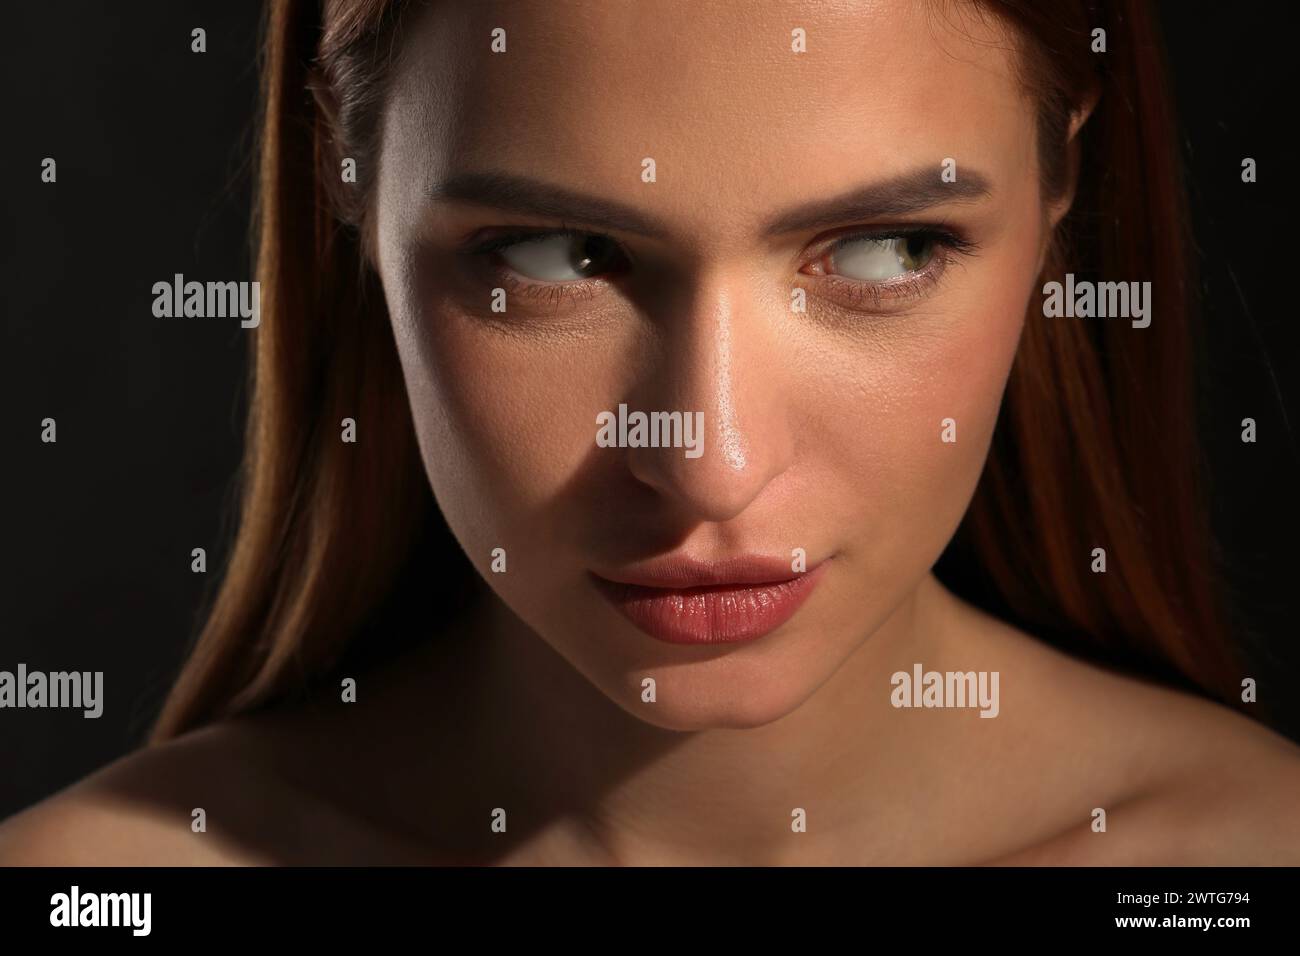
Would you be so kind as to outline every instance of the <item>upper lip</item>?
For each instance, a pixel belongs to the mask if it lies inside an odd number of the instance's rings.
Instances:
[[[663,589],[680,589],[737,585],[775,584],[792,580],[801,576],[801,572],[792,571],[789,560],[761,555],[746,555],[718,560],[702,560],[686,557],[661,558],[628,566],[613,572],[595,572],[597,577],[620,584]]]

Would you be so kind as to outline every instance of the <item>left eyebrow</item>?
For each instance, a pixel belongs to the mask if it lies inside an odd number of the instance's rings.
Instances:
[[[988,178],[977,171],[963,169],[958,179],[952,182],[942,181],[937,166],[916,167],[896,177],[854,188],[836,197],[794,207],[776,215],[764,227],[764,234],[771,236],[837,225],[856,220],[870,220],[913,213],[937,206],[955,202],[971,202],[989,196],[991,189]]]

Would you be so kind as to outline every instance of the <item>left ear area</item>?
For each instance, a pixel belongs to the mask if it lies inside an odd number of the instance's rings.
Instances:
[[[1065,186],[1060,195],[1050,203],[1049,221],[1051,227],[1055,227],[1070,209],[1076,194],[1080,169],[1081,153],[1079,134],[1085,124],[1095,111],[1101,96],[1100,88],[1096,87],[1090,90],[1070,114],[1065,146],[1067,169]]]
[[[1068,143],[1073,143],[1079,131],[1095,110],[1100,99],[1101,92],[1099,87],[1094,87],[1088,91],[1084,98],[1071,113],[1067,139]]]

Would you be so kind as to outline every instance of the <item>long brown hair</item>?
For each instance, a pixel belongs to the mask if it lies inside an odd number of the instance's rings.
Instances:
[[[1151,279],[1156,313],[1149,329],[1114,321],[1045,321],[1031,310],[1010,379],[990,458],[970,509],[939,570],[982,603],[1045,640],[1236,703],[1240,669],[1220,605],[1191,411],[1192,316],[1185,212],[1169,90],[1147,2],[983,0],[976,6],[1013,24],[1020,38],[1020,72],[1036,100],[1043,194],[1056,197],[1078,172],[1074,204],[1052,240],[1043,275]],[[381,287],[362,246],[374,169],[379,109],[408,0],[272,0],[267,18],[256,230],[263,319],[255,334],[240,520],[222,584],[201,634],[153,729],[153,741],[294,697],[335,666],[351,640],[397,599],[417,554],[454,546],[442,528],[421,464]],[[1100,95],[1072,163],[1065,143],[1072,113],[1092,92]],[[367,454],[338,439],[344,417],[355,418]],[[342,157],[356,159],[357,184],[340,187]],[[1093,547],[1105,547],[1110,567],[1104,575],[1090,570]],[[1095,29],[1105,30],[1105,53],[1091,51]]]

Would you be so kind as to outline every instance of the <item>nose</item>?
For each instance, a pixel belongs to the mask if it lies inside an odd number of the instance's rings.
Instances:
[[[629,447],[628,467],[636,480],[653,489],[690,520],[722,522],[740,515],[791,462],[794,443],[790,428],[790,401],[780,319],[769,305],[759,305],[746,277],[715,272],[689,284],[672,302],[659,325],[663,335],[653,370],[635,391],[630,408],[664,412],[680,411],[702,425],[702,446],[693,458],[681,447]]]

